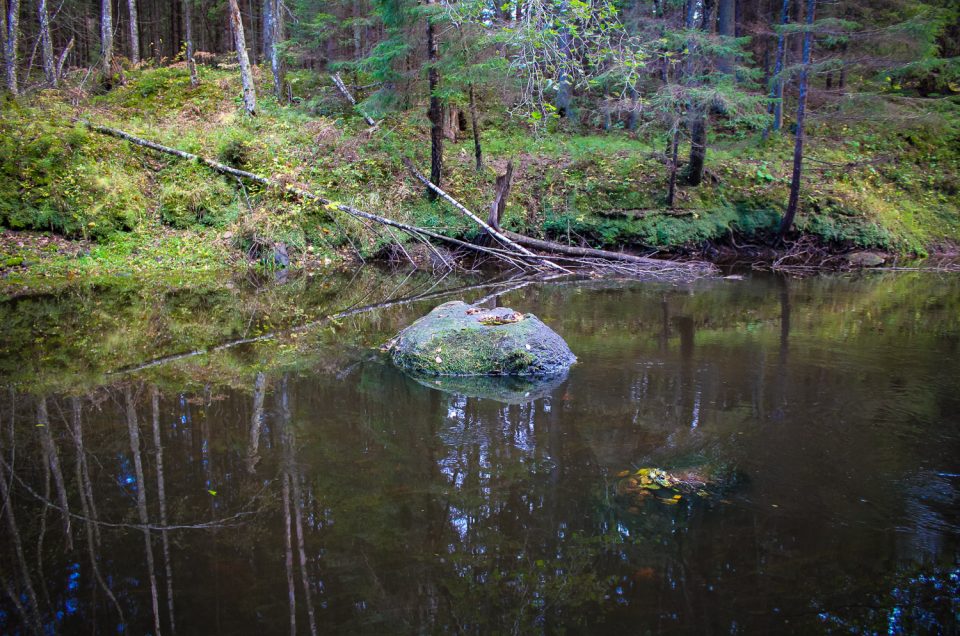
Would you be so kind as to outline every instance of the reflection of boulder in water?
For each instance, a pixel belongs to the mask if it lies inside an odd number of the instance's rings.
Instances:
[[[546,376],[426,376],[421,374],[409,373],[420,384],[452,394],[492,400],[508,404],[523,404],[551,396],[566,379],[568,374],[563,373]]]
[[[440,305],[400,332],[388,345],[392,360],[397,366],[419,374],[437,376],[473,376],[496,375],[524,376],[551,375],[564,372],[577,360],[563,339],[534,315],[516,312],[508,308],[481,309],[458,300]]]

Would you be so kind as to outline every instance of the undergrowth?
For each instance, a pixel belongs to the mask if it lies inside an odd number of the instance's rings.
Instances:
[[[316,192],[388,216],[457,235],[467,235],[475,230],[443,203],[426,203],[421,187],[409,177],[401,161],[406,156],[425,169],[429,160],[428,124],[423,109],[391,114],[373,131],[341,103],[324,78],[301,71],[293,77],[298,100],[283,106],[261,89],[258,117],[245,117],[239,104],[239,82],[232,71],[201,67],[200,86],[191,89],[185,67],[131,70],[126,83],[100,95],[87,95],[75,88],[34,94],[21,101],[6,100],[0,111],[0,224],[8,228],[38,230],[97,241],[108,251],[90,254],[108,263],[138,256],[116,251],[116,246],[168,237],[171,229],[219,239],[238,254],[269,254],[270,248],[282,243],[295,264],[309,257],[338,258],[351,252],[367,258],[398,237],[318,206],[213,173],[204,168],[87,131],[78,120],[85,118]],[[502,223],[510,229],[576,243],[666,250],[739,236],[763,239],[777,226],[788,196],[793,139],[787,133],[762,140],[714,132],[709,140],[707,181],[698,188],[680,187],[675,209],[665,209],[668,173],[663,156],[666,138],[656,131],[580,134],[561,132],[534,134],[499,111],[486,112],[481,104],[485,168],[475,172],[470,131],[445,145],[445,188],[473,210],[485,215],[496,175],[512,159],[516,168],[512,194]],[[932,245],[957,241],[960,232],[960,104],[955,100],[899,100],[887,109],[925,114],[896,126],[849,117],[811,124],[801,209],[796,228],[840,249],[871,248],[922,255]],[[198,256],[230,260],[223,253],[199,251]]]

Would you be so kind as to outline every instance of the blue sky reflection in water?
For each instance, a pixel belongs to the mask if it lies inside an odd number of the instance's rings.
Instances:
[[[358,282],[334,278],[266,292],[273,305],[235,293],[182,292],[153,296],[129,287],[15,300],[1,305],[4,379],[0,415],[6,489],[0,543],[0,631],[12,633],[96,631],[161,632],[250,634],[296,632],[657,633],[957,633],[960,494],[960,278],[909,274],[702,281],[691,288],[602,282],[524,288],[501,297],[498,302],[537,315],[564,336],[580,360],[564,379],[528,402],[467,396],[461,383],[416,381],[391,367],[375,349],[394,332],[446,298],[390,307],[271,340],[169,362],[134,374],[104,375],[101,371],[302,322],[328,311]],[[677,504],[617,497],[618,474],[644,467],[706,471],[716,480],[706,496],[684,495]],[[379,274],[363,278],[363,303],[399,295],[397,278]]]

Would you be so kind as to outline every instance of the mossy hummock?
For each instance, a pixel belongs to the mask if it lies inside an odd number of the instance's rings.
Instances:
[[[419,374],[461,376],[504,375],[553,375],[567,370],[577,359],[562,338],[534,315],[520,313],[508,308],[478,309],[458,300],[441,305],[400,332],[390,343],[389,350],[394,363],[405,369]]]

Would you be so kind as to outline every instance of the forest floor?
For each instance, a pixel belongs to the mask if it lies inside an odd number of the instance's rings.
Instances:
[[[190,88],[186,68],[176,66],[128,71],[125,83],[99,95],[75,87],[0,103],[0,225],[7,228],[0,243],[0,283],[6,296],[71,280],[123,275],[161,279],[219,275],[258,263],[274,268],[273,248],[282,244],[293,267],[313,267],[380,254],[400,237],[362,225],[329,209],[213,173],[203,166],[155,153],[88,131],[81,120],[106,125],[313,191],[329,199],[451,235],[471,237],[477,230],[443,202],[429,203],[401,162],[408,157],[426,172],[429,160],[429,125],[424,107],[388,114],[373,130],[345,106],[327,77],[304,72],[291,73],[295,104],[279,105],[261,84],[258,117],[245,116],[239,103],[239,82],[233,70],[201,67],[199,88]],[[794,139],[787,131],[764,141],[759,133],[726,129],[722,121],[713,122],[704,184],[680,188],[674,208],[665,207],[668,173],[662,154],[666,136],[653,130],[552,129],[539,131],[481,103],[480,124],[485,166],[475,171],[471,132],[463,131],[444,145],[445,190],[485,217],[497,174],[514,161],[514,187],[502,223],[507,229],[580,245],[718,258],[766,245],[778,224],[787,199]],[[960,98],[922,99],[893,94],[860,107],[811,118],[801,208],[793,238],[833,253],[867,250],[903,256],[923,256],[953,247],[960,241]]]

